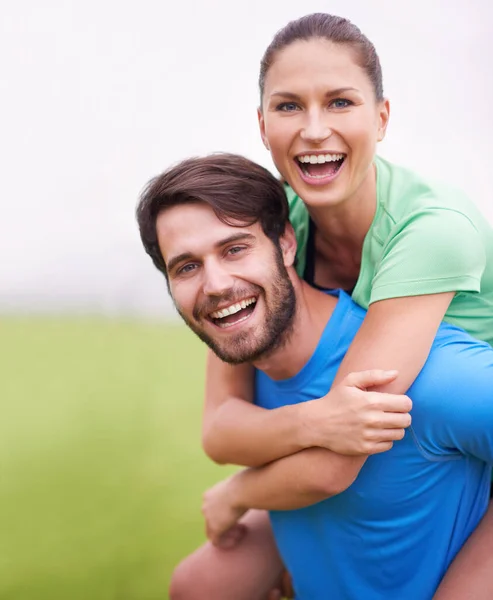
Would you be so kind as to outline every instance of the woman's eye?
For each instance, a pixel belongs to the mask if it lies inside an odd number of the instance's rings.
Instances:
[[[299,109],[298,105],[296,103],[292,102],[286,102],[279,104],[276,108],[277,111],[288,112],[293,112]]]
[[[340,98],[338,98],[331,101],[329,106],[333,108],[346,108],[354,103],[346,99]]]

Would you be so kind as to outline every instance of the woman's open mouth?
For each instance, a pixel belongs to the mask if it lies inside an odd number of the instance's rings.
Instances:
[[[295,156],[295,161],[301,174],[303,180],[308,183],[318,185],[325,184],[335,179],[342,167],[346,158],[346,154],[342,153],[326,153],[308,154],[309,153]]]

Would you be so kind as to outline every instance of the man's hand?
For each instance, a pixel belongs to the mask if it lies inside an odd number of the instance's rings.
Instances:
[[[204,493],[203,499],[202,510],[206,523],[206,534],[208,538],[213,544],[226,549],[236,546],[245,534],[245,527],[237,522],[247,510],[233,505],[233,490],[234,474],[233,476],[218,483]]]
[[[315,445],[343,455],[367,455],[388,451],[392,446],[394,441],[402,439],[406,429],[411,423],[409,412],[413,406],[409,397],[405,395],[382,393],[369,390],[371,388],[389,383],[397,377],[397,371],[370,370],[351,373],[339,384],[333,387],[329,393],[322,398],[307,402],[301,408],[308,439]]]

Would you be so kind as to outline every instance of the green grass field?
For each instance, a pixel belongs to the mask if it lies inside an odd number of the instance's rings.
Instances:
[[[183,326],[119,321],[21,318],[0,320],[1,405],[0,434],[0,600],[165,600],[171,571],[177,561],[204,540],[200,506],[203,489],[231,471],[214,465],[201,452],[200,437],[205,349]]]

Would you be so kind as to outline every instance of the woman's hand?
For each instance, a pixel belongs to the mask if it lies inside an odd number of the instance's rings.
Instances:
[[[233,495],[230,489],[234,476],[221,481],[205,492],[203,498],[202,511],[206,524],[206,534],[209,540],[215,545],[227,549],[234,546],[240,542],[245,532],[244,526],[238,523],[239,519],[244,515],[247,509],[235,506],[232,501]]]
[[[402,439],[406,429],[411,423],[410,411],[413,404],[407,395],[368,391],[373,387],[387,384],[396,379],[398,371],[369,370],[349,374],[323,398],[307,402],[300,408],[309,445],[323,447],[344,455],[367,455],[388,451],[392,446],[394,441]]]

